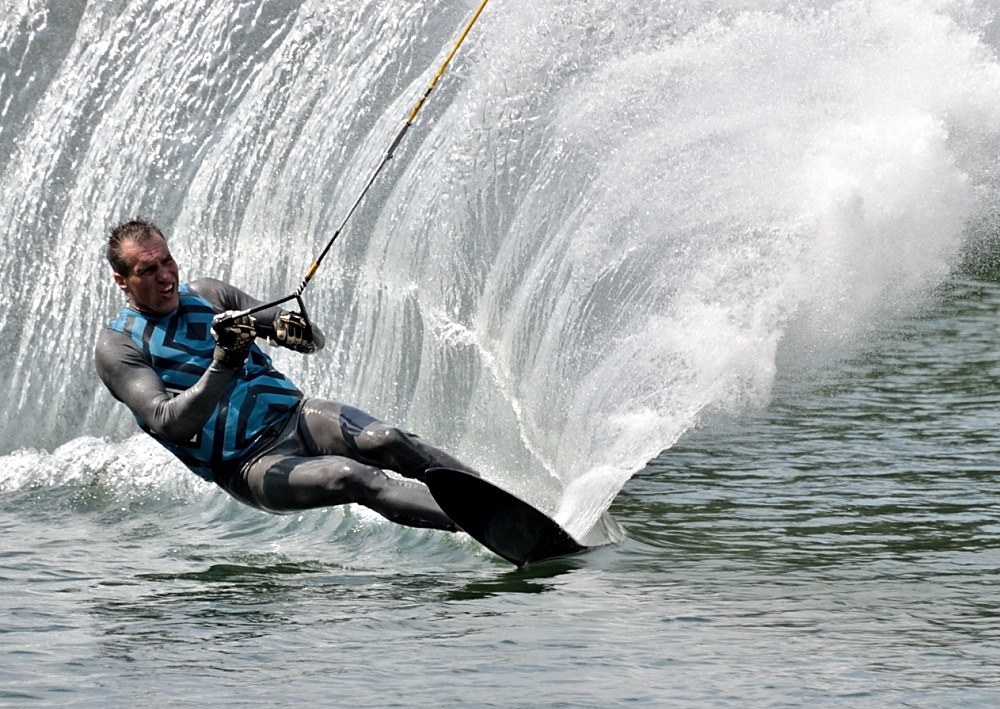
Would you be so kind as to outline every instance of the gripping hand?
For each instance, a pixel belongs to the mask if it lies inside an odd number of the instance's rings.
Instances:
[[[309,323],[301,314],[293,312],[282,312],[274,321],[274,334],[273,339],[276,344],[299,352],[308,353],[315,352],[317,348],[313,340],[313,332],[312,327]]]
[[[224,324],[236,311],[227,311],[216,315],[213,319],[212,332],[217,342],[213,355],[214,359],[225,367],[235,369],[243,366],[257,335],[254,319],[248,315]]]

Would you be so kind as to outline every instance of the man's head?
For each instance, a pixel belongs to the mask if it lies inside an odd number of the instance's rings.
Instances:
[[[114,280],[127,297],[131,307],[145,314],[160,316],[173,312],[178,306],[178,289],[179,281],[178,268],[159,229],[152,222],[137,219],[118,225],[112,229],[105,253],[114,271]]]

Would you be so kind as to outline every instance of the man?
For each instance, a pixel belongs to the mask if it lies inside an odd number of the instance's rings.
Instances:
[[[397,523],[453,531],[457,529],[422,484],[387,476],[383,468],[419,480],[430,467],[470,468],[410,433],[382,423],[361,410],[340,403],[305,397],[255,344],[257,337],[267,336],[273,344],[308,354],[324,347],[323,334],[300,315],[274,307],[233,321],[231,314],[262,304],[233,286],[207,277],[183,284],[162,232],[149,221],[133,220],[113,228],[105,251],[117,283],[129,303],[101,334],[95,353],[98,374],[115,397],[127,405],[142,428],[200,476],[215,483],[245,504],[276,513],[357,502]]]

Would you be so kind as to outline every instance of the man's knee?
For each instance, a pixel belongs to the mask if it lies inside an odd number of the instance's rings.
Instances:
[[[355,461],[348,461],[340,464],[340,471],[336,478],[339,486],[353,502],[366,503],[370,502],[383,493],[390,481],[389,477],[383,470]]]
[[[373,450],[377,449],[392,450],[397,450],[404,447],[412,447],[412,436],[401,429],[381,423],[377,423],[366,428],[355,440],[360,450]]]

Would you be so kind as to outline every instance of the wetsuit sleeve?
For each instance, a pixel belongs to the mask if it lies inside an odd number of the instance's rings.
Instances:
[[[188,283],[189,287],[222,311],[233,310],[245,310],[261,305],[263,301],[258,300],[232,285],[212,278],[201,278]],[[259,312],[253,316],[268,329],[272,328],[273,324],[280,315],[286,311],[277,306]],[[325,337],[321,330],[316,325],[312,324],[313,342],[317,350],[322,349],[325,343]]]
[[[176,396],[172,396],[167,392],[161,379],[138,348],[126,334],[105,328],[95,350],[96,367],[99,376],[114,396],[121,401],[153,432],[165,439],[175,443],[186,443],[202,429],[214,410],[235,370],[224,368],[214,361],[193,386]]]

